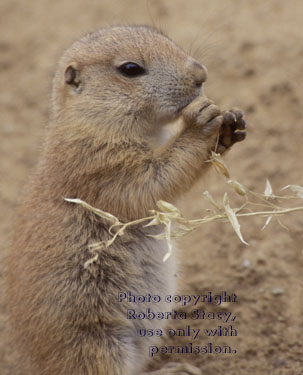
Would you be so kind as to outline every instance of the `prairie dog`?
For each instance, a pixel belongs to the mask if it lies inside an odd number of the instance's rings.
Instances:
[[[189,56],[158,30],[145,26],[116,26],[98,30],[83,37],[67,49],[60,61],[53,82],[51,117],[47,131],[43,155],[28,188],[18,216],[13,245],[7,261],[7,299],[16,345],[19,349],[25,374],[38,375],[127,375],[143,373],[148,355],[147,347],[153,343],[152,339],[137,337],[137,328],[161,328],[161,321],[126,319],[126,308],[135,308],[118,302],[118,292],[129,291],[142,296],[147,293],[164,296],[175,293],[175,276],[176,268],[174,254],[166,263],[162,261],[166,249],[165,244],[146,235],[158,230],[140,227],[131,228],[111,246],[99,252],[98,260],[87,269],[83,265],[92,256],[88,248],[90,244],[109,239],[108,223],[99,220],[83,208],[64,201],[64,198],[79,198],[98,208],[111,213],[123,221],[145,217],[161,198],[172,203],[206,171],[206,161],[219,135],[219,150],[223,151],[237,141],[244,139],[246,133],[235,131],[246,127],[242,111],[223,112],[203,95],[203,84],[207,77],[206,68]],[[177,138],[158,149],[154,141],[165,125],[181,117],[184,128]],[[188,365],[178,364],[161,369],[157,374],[199,374],[200,370]],[[154,310],[165,311],[167,307],[160,304]],[[140,309],[149,308],[150,304],[140,304]]]

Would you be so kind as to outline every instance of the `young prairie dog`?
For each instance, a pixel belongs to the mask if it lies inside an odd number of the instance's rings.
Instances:
[[[166,262],[161,261],[166,251],[166,243],[146,236],[156,230],[140,226],[130,228],[109,247],[100,250],[98,260],[85,269],[84,263],[93,256],[89,250],[89,244],[109,239],[108,223],[101,221],[82,207],[66,202],[63,198],[79,198],[98,208],[111,213],[124,221],[145,217],[150,209],[155,209],[158,199],[173,202],[205,172],[210,154],[219,135],[218,149],[222,152],[236,142],[244,139],[245,122],[241,111],[223,112],[203,95],[203,84],[207,77],[206,69],[155,28],[144,26],[118,26],[101,29],[87,35],[72,45],[61,58],[53,83],[51,119],[47,131],[44,151],[37,169],[30,183],[19,213],[12,250],[7,261],[7,299],[16,345],[21,353],[23,374],[40,375],[121,375],[142,374],[148,358],[148,346],[154,345],[154,338],[139,338],[136,333],[138,328],[161,328],[161,320],[126,320],[126,308],[135,308],[118,302],[118,294],[126,290],[138,295],[172,295],[176,293],[174,253]],[[185,127],[174,140],[157,149],[152,141],[158,137],[164,125],[181,117]],[[200,370],[188,364],[171,364],[153,374],[200,374]],[[153,311],[167,311],[167,306],[158,304]],[[142,311],[152,306],[141,303],[137,310]]]

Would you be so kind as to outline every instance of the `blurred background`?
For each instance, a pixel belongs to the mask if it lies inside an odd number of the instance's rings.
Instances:
[[[194,57],[207,66],[209,74],[205,89],[206,95],[226,110],[236,105],[245,111],[248,123],[248,136],[246,142],[236,145],[226,158],[232,177],[254,191],[262,193],[268,177],[276,193],[287,184],[303,184],[302,166],[303,86],[303,5],[302,0],[256,0],[252,1],[234,0],[139,0],[88,0],[27,0],[0,0],[0,106],[0,265],[8,252],[17,204],[29,175],[38,160],[47,118],[52,77],[58,60],[64,49],[85,33],[105,25],[131,23],[149,24],[160,28]],[[300,322],[302,318],[302,271],[300,262],[302,247],[302,212],[281,218],[288,231],[274,219],[265,230],[261,231],[265,219],[244,218],[241,222],[242,233],[249,246],[241,243],[228,223],[208,223],[180,241],[182,270],[181,275],[180,294],[202,294],[208,291],[218,292],[225,290],[238,294],[238,302],[225,308],[238,316],[234,325],[238,330],[238,337],[218,337],[211,340],[214,344],[234,346],[238,351],[237,355],[166,356],[158,357],[151,364],[151,368],[157,368],[167,361],[189,361],[203,369],[205,374],[243,375],[254,374],[302,374],[303,356],[299,333]],[[223,178],[210,171],[178,205],[188,218],[203,217],[207,205],[201,197],[203,191],[208,189],[219,202],[228,188]],[[0,308],[0,375],[14,374],[15,352],[6,344],[7,328],[3,288],[1,283]],[[215,324],[201,320],[191,325],[195,328],[215,328]],[[176,321],[169,326],[182,329],[183,321]],[[202,335],[197,344],[206,345],[209,339]],[[177,344],[186,344],[190,339],[179,339]],[[222,311],[218,308],[207,308],[211,311]],[[0,279],[3,280],[3,272],[0,266]]]

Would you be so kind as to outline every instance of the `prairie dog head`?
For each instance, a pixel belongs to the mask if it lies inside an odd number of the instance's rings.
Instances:
[[[85,124],[84,126],[101,127],[108,132],[120,133],[125,132],[137,132],[143,135],[154,128],[168,123],[176,119],[184,108],[201,93],[203,83],[207,77],[206,69],[187,54],[159,31],[153,28],[144,26],[117,26],[107,28],[88,34],[73,44],[65,53],[61,59],[54,80],[52,99],[52,113],[54,118],[72,123]]]

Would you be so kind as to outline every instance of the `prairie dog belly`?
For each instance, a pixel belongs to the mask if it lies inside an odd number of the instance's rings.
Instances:
[[[165,240],[154,240],[149,248],[151,254],[160,261],[154,271],[157,276],[157,280],[151,284],[150,279],[146,278],[145,282],[135,292],[131,290],[127,290],[120,292],[126,294],[121,296],[125,302],[127,309],[125,318],[132,327],[133,346],[137,348],[138,352],[148,356],[149,347],[155,345],[160,340],[161,336],[165,336],[165,327],[171,324],[172,320],[172,310],[175,309],[176,304],[172,302],[168,302],[167,296],[175,296],[177,289],[176,262],[176,245],[174,242],[171,256],[163,263],[163,258],[168,249],[167,244]],[[158,335],[161,330],[163,335]]]

